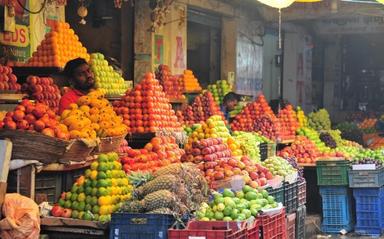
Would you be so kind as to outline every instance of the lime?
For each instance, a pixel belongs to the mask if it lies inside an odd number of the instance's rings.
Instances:
[[[111,152],[109,153],[108,154],[108,158],[110,162],[112,162],[118,160],[119,158],[118,154],[115,152]]]
[[[72,194],[73,193],[77,193],[78,189],[78,186],[74,184],[71,189]]]
[[[105,172],[99,172],[97,176],[97,179],[106,179],[107,177]]]
[[[86,197],[85,193],[80,193],[78,196],[77,200],[80,202],[84,202],[86,198]]]
[[[90,204],[92,201],[92,196],[88,195],[85,200],[86,204]]]
[[[108,184],[106,179],[99,179],[97,185],[97,187],[108,187]]]
[[[243,209],[241,212],[241,214],[244,214],[247,220],[250,216],[251,217],[252,214],[250,210],[246,209]]]
[[[92,169],[91,171],[91,169],[87,169],[84,174],[86,176],[84,177],[90,178],[91,174]]]
[[[243,188],[243,191],[245,194],[253,190],[253,188],[247,185],[246,184]]]
[[[91,195],[92,193],[92,187],[89,186],[85,188],[85,194],[87,195]]]
[[[243,191],[239,191],[237,192],[236,193],[236,197],[240,199],[244,198],[244,192]]]
[[[218,211],[216,211],[214,215],[214,218],[217,220],[222,220],[224,218],[224,214],[222,212]]]
[[[75,201],[72,203],[72,207],[70,207],[74,210],[77,210],[78,208],[79,202]]]
[[[72,208],[72,202],[70,200],[66,200],[64,204],[64,208],[68,208],[68,209]]]
[[[86,187],[90,187],[92,185],[92,181],[90,179],[86,179],[83,186],[86,188]]]
[[[233,209],[230,207],[225,207],[225,209],[223,211],[224,216],[231,216]]]
[[[97,185],[98,181],[96,180],[92,180],[91,183],[91,187],[97,187]]]
[[[92,196],[91,203],[89,203],[93,206],[98,205],[98,199],[95,195],[93,198]]]
[[[79,186],[77,192],[79,194],[84,192],[84,187],[83,186]]]
[[[92,162],[90,166],[90,169],[93,170],[97,170],[98,168],[99,163],[97,162]]]
[[[65,204],[65,200],[60,198],[58,202],[59,206],[64,207]]]
[[[232,221],[232,218],[227,216],[228,217],[225,217],[224,216],[223,221]]]
[[[98,189],[98,194],[99,198],[101,196],[106,196],[108,193],[107,189],[105,187],[101,187],[99,188]]]
[[[106,173],[106,178],[113,178],[113,173],[112,172],[114,171],[110,170],[107,170]]]
[[[78,211],[84,211],[85,209],[85,203],[86,202],[82,201],[80,203],[79,201],[78,208],[77,206]]]
[[[98,205],[94,205],[92,208],[92,213],[94,214],[98,214],[100,210],[100,209]]]
[[[228,188],[224,189],[223,194],[224,197],[234,197],[235,195],[232,191],[231,189],[226,189]]]
[[[98,158],[98,161],[101,162],[107,162],[109,158],[108,157],[106,154],[100,154]]]
[[[92,220],[93,218],[92,214],[88,212],[85,212],[83,216],[83,219],[86,220]]]
[[[66,201],[67,200],[70,200],[72,195],[72,193],[71,192],[67,192],[65,196]]]
[[[254,200],[258,199],[257,198],[257,194],[254,192],[250,191],[245,194],[245,199],[249,201]]]
[[[78,219],[79,213],[77,210],[73,210],[72,213],[71,217],[75,219]]]
[[[97,196],[98,190],[99,189],[95,187],[93,188],[92,189],[91,195],[93,196]]]
[[[83,211],[80,211],[78,215],[78,219],[81,219],[79,220],[83,219],[84,213]]]
[[[99,219],[99,214],[97,214],[93,213],[93,219],[94,221],[98,221]]]
[[[71,197],[71,201],[73,201],[73,202],[77,200],[78,194],[77,193],[73,193]]]
[[[207,210],[205,214],[205,218],[206,217],[210,219],[214,218],[214,214],[212,210]]]

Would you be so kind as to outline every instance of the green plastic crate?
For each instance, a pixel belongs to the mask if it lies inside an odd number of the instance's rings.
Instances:
[[[348,181],[348,171],[350,163],[349,161],[345,160],[318,160],[316,163],[317,169],[316,167],[318,185],[321,186],[345,186],[349,184]]]

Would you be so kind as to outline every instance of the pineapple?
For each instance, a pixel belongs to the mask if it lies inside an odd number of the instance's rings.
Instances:
[[[166,208],[159,208],[148,212],[150,214],[168,214],[173,215],[176,213],[171,210],[172,209]]]
[[[131,184],[135,186],[136,187],[138,187],[147,182],[153,179],[153,175],[151,173],[137,172],[132,172],[128,177]]]
[[[180,180],[177,176],[173,175],[162,175],[160,176],[155,178],[154,180],[150,181],[142,186],[141,186],[135,190],[135,195],[139,198],[141,198],[150,193],[160,190],[169,190],[169,191],[177,193],[180,187]]]
[[[171,174],[175,175],[179,174],[182,170],[182,164],[180,163],[175,163],[177,164],[172,164],[161,168],[157,170],[154,174],[154,177],[157,177],[163,175]]]
[[[177,207],[177,200],[174,194],[167,190],[158,190],[158,191],[148,194],[142,201],[144,206],[147,211],[151,211],[160,208],[164,208],[164,207],[168,208],[172,208],[172,209]]]

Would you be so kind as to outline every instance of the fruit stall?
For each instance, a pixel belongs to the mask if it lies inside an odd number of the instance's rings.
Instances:
[[[219,81],[203,90],[192,71],[186,68],[182,75],[172,75],[168,66],[160,64],[154,73],[149,72],[132,88],[108,63],[100,53],[89,53],[67,23],[58,22],[25,65],[16,67],[0,66],[0,99],[2,106],[12,102],[13,107],[3,108],[0,124],[0,139],[12,142],[12,152],[7,154],[10,159],[7,192],[20,194],[40,205],[40,217],[41,233],[57,238],[137,238],[141,235],[147,238],[306,238],[305,223],[307,212],[317,211],[323,215],[321,230],[325,233],[354,232],[365,235],[380,235],[383,228],[381,213],[384,179],[382,146],[368,147],[356,137],[355,128],[369,135],[379,120],[366,119],[358,124],[347,122],[332,126],[329,113],[324,109],[307,114],[300,108],[288,104],[275,114],[262,93],[252,101],[240,101],[230,115],[232,119],[229,123],[219,109],[224,96],[234,89],[227,81]],[[62,92],[61,86],[53,75],[59,74],[66,61],[81,56],[88,61],[95,78],[95,89],[79,99],[60,114],[58,108]],[[364,208],[373,201],[375,208],[368,217]]]

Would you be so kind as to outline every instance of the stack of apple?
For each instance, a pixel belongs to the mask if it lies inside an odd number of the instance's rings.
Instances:
[[[210,138],[208,139],[204,139],[194,143],[191,148],[186,149],[186,154],[182,156],[182,161],[187,162],[192,162],[198,164],[198,168],[204,173],[206,178],[209,182],[226,179],[235,175],[243,175],[246,183],[253,187],[263,186],[267,183],[267,179],[271,179],[272,175],[265,168],[258,164],[254,164],[249,158],[244,156],[239,160],[234,158],[229,148],[222,139],[216,138]]]
[[[0,65],[0,90],[5,90],[20,91],[21,88],[20,84],[17,83],[17,78],[12,72],[12,68],[7,66],[4,66]]]
[[[152,73],[147,73],[142,81],[138,84],[132,90],[127,92],[120,101],[115,101],[113,105],[117,114],[122,116],[124,120],[124,124],[128,126],[128,132],[133,133],[138,133],[157,132],[160,130],[164,130],[172,132],[176,131],[181,132],[182,130],[181,124],[179,123],[175,113],[159,82],[154,77]]]
[[[183,94],[184,90],[184,87],[182,79],[178,76],[176,76],[172,75],[170,69],[168,65],[159,65],[155,73],[156,75],[156,79],[158,79],[164,90],[164,91],[168,98],[173,99],[183,99],[185,98]]]
[[[2,122],[0,122],[0,127],[2,128],[14,130],[26,130],[35,132],[39,132],[45,135],[52,137],[56,137],[60,139],[67,140],[69,139],[69,135],[66,126],[59,123],[55,114],[48,106],[41,103],[33,103],[25,98],[15,109],[13,112],[8,112]]]
[[[226,94],[230,92],[232,87],[231,86],[226,80],[220,80],[213,84],[208,85],[207,89],[211,92],[216,102],[220,105],[222,104],[223,99]]]
[[[219,107],[216,103],[212,95],[209,91],[208,91],[203,94],[196,97],[192,105],[187,106],[183,111],[183,118],[185,123],[189,125],[206,121],[208,118],[214,115],[221,115],[223,120],[224,118],[223,113],[221,112]]]
[[[197,79],[191,70],[184,70],[183,76],[182,74],[180,77],[180,78],[183,83],[185,93],[186,92],[194,92],[201,91],[202,89]]]
[[[263,115],[255,120],[254,127],[254,131],[255,131],[264,136],[272,140],[280,141],[283,140],[290,139],[291,135],[285,130],[287,129],[282,128],[280,122],[277,118],[270,115]]]
[[[123,168],[126,173],[133,171],[148,171],[152,172],[157,170],[159,168],[170,164],[179,162],[181,157],[184,153],[184,150],[179,148],[174,137],[163,137],[155,137],[142,149],[128,149],[127,152],[128,155],[120,158],[121,163],[123,164]]]
[[[259,95],[255,101],[246,105],[243,110],[242,112],[235,116],[234,120],[232,121],[231,126],[232,130],[237,131],[254,131],[254,126],[256,119],[264,115],[269,115],[272,119],[276,118],[272,110],[268,104],[264,96],[265,95]]]
[[[92,53],[90,61],[91,69],[94,74],[95,78],[95,85],[97,89],[101,90],[104,94],[109,95],[121,95],[125,93],[127,89],[127,85],[126,85],[123,77],[113,69],[113,67],[109,65],[107,60],[105,60],[104,55],[100,53]]]
[[[319,151],[314,143],[306,137],[304,136],[297,136],[294,142],[289,146],[278,152],[278,155],[284,158],[294,158],[296,159],[298,163],[305,163],[309,164],[311,163],[315,163],[318,157],[322,155],[320,151]]]
[[[296,130],[298,129],[299,125],[296,115],[296,113],[293,109],[292,105],[287,105],[284,109],[280,110],[278,117],[280,121],[281,126],[287,133],[287,137],[294,139],[294,138],[296,134]]]
[[[320,135],[316,130],[306,127],[302,127],[304,128],[300,128],[297,132],[298,135],[301,135],[306,137],[314,143],[320,152],[327,152],[331,150],[329,147],[327,147],[325,143],[321,141],[320,136]]]
[[[55,84],[53,79],[51,77],[47,77],[29,76],[24,84],[23,83],[22,90],[23,92],[28,94],[33,99],[39,102],[47,105],[57,113],[60,100],[61,96],[59,87]]]

